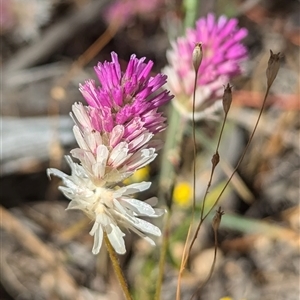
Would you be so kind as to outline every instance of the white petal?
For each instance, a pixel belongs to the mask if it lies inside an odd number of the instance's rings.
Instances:
[[[96,163],[96,161],[94,155],[88,150],[84,150],[80,148],[74,148],[76,149],[72,149],[70,152],[74,158],[76,158],[80,160],[85,169],[91,169],[91,166]]]
[[[54,175],[62,179],[69,177],[70,176],[57,169],[51,168],[49,168],[45,171],[47,172],[47,176],[51,179],[51,175]]]
[[[94,242],[92,252],[95,255],[99,253],[102,244],[103,238],[103,231],[102,227],[99,223],[95,222],[90,232],[90,235],[94,236]]]
[[[94,130],[90,130],[88,131],[84,131],[84,137],[87,145],[90,150],[90,151],[94,153],[97,147],[97,146],[102,144],[102,138],[99,132],[98,132]]]
[[[73,209],[79,209],[83,211],[87,211],[90,207],[90,203],[91,205],[94,201],[94,199],[95,198],[91,197],[86,197],[86,195],[84,195],[78,199],[78,195],[75,199],[72,199],[66,209],[66,210]],[[92,193],[92,196],[95,194],[93,193]]]
[[[74,125],[73,128],[73,132],[76,140],[80,148],[85,149],[83,150],[88,150],[89,148],[86,142],[83,137],[81,132],[78,126],[76,125]]]
[[[130,142],[129,147],[131,151],[135,149],[139,148],[146,144],[154,135],[152,133],[148,132],[147,132],[143,134],[142,134],[137,137],[132,141]]]
[[[128,214],[127,213],[126,209],[123,207],[117,199],[113,199],[113,203],[115,207],[114,208],[115,210],[116,208],[118,212],[124,215]]]
[[[155,152],[155,148],[150,148],[148,149],[144,149],[140,150],[134,154],[126,164],[127,164],[128,169],[133,170],[135,170],[143,167],[151,162],[155,159],[157,155]]]
[[[108,163],[109,163],[109,165],[116,167],[120,166],[128,157],[128,153],[129,149],[128,150],[128,145],[126,142],[122,142],[116,145],[111,152]]]
[[[70,152],[73,157],[79,159],[77,160],[83,161],[85,160],[86,152],[87,151],[80,148],[75,148],[70,151]]]
[[[130,195],[135,193],[138,192],[146,190],[151,186],[151,182],[144,182],[143,180],[143,182],[131,184],[127,186],[123,187],[119,189],[114,193],[114,197],[117,198],[123,195]]]
[[[63,182],[66,187],[60,186],[62,187],[58,187],[62,190],[63,188],[69,190],[73,190],[73,192],[76,192],[81,191],[81,187],[80,189],[77,184],[73,181],[71,176],[69,176],[64,178],[63,177]]]
[[[94,222],[93,226],[89,233],[91,236],[94,236],[95,233],[98,229],[100,225],[98,222]]]
[[[115,147],[121,140],[124,134],[124,126],[120,125],[118,125],[114,127],[110,134],[110,145],[111,147]]]
[[[127,198],[121,198],[120,200],[123,205],[128,208],[138,213],[143,216],[155,216],[155,210],[147,203],[139,200]]]
[[[75,189],[72,189],[61,186],[58,187],[58,188],[65,196],[66,197],[70,199],[73,199],[75,194]]]
[[[105,227],[112,223],[112,221],[110,217],[108,216],[106,212],[101,212],[103,213],[97,214],[96,218],[96,222],[97,222],[103,226]]]
[[[78,120],[81,126],[88,128],[91,128],[91,122],[87,114],[86,107],[80,102],[78,103],[74,103],[72,106],[72,110],[75,117],[75,119],[72,114],[71,112],[71,115],[75,123],[77,124],[76,120]]]
[[[118,254],[125,254],[126,252],[125,244],[123,236],[125,236],[125,235],[119,228],[119,227],[112,223],[109,225],[110,229],[110,230],[107,231],[107,235],[110,242],[113,247]]]
[[[149,237],[148,236],[144,236],[143,239],[144,239],[153,246],[155,246],[156,245],[154,241]]]
[[[105,166],[106,165],[106,161],[108,157],[109,153],[109,152],[108,148],[104,145],[99,145],[97,148],[97,162],[105,162]]]
[[[70,202],[67,207],[66,210],[76,209],[80,209],[81,211],[82,207],[82,204],[79,202],[75,200],[74,200],[70,201]]]
[[[155,242],[149,237],[147,236],[143,233],[135,228],[131,226],[128,228],[138,235],[144,239],[148,242],[153,246],[155,246]]]
[[[96,163],[94,163],[92,169],[95,176],[101,178],[105,175],[105,171],[107,163],[107,159],[109,154],[109,151],[106,146],[102,145],[99,145],[97,148],[96,159]]]
[[[148,222],[144,220],[137,218],[135,218],[134,223],[132,220],[128,219],[125,220],[127,221],[131,224],[136,228],[141,231],[147,233],[149,233],[156,236],[161,236],[161,232],[159,228],[151,223]]]

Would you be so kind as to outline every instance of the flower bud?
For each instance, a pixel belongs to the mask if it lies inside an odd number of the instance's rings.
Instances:
[[[223,106],[223,107],[225,114],[227,114],[230,108],[232,100],[232,86],[228,85],[230,84],[228,82],[227,86],[224,87],[224,91],[222,100]]]
[[[195,47],[193,51],[193,66],[196,72],[198,72],[199,67],[200,67],[203,55],[202,47],[202,43],[196,43]]]
[[[273,53],[271,49],[270,51],[270,57],[268,62],[268,66],[266,72],[267,81],[268,87],[270,87],[274,81],[277,75],[280,65],[280,52],[279,52],[276,54]]]
[[[220,160],[220,157],[218,152],[216,152],[213,156],[211,160],[213,167],[215,168],[218,164]]]

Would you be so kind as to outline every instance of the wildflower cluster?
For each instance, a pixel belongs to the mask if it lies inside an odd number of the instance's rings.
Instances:
[[[234,77],[241,74],[240,63],[247,58],[247,49],[242,45],[241,41],[247,34],[246,28],[238,28],[238,19],[228,19],[224,16],[220,16],[218,19],[211,13],[204,17],[199,19],[196,23],[196,29],[188,28],[184,37],[179,37],[176,42],[172,42],[172,49],[168,50],[167,55],[169,66],[164,68],[163,72],[168,75],[168,86],[175,97],[173,103],[178,110],[191,119],[192,111],[192,99],[194,84],[195,73],[192,61],[192,54],[196,44],[201,42],[203,51],[202,61],[198,71],[195,102],[196,110],[195,116],[197,120],[207,117],[211,117],[215,109],[214,105],[220,108],[222,107],[221,100],[223,93],[223,87]]]
[[[172,99],[168,91],[160,88],[166,83],[167,76],[158,73],[153,78],[150,74],[153,64],[152,60],[145,64],[145,58],[139,59],[132,55],[125,72],[122,73],[117,54],[113,52],[111,62],[100,63],[94,68],[101,85],[97,86],[94,80],[89,80],[80,86],[80,90],[89,106],[78,103],[73,104],[71,116],[75,124],[73,128],[74,134],[79,147],[71,151],[72,156],[80,161],[80,164],[73,162],[70,156],[66,157],[72,171],[71,175],[67,175],[56,169],[48,169],[48,175],[52,174],[62,178],[64,185],[59,188],[71,201],[67,209],[79,209],[83,211],[95,222],[90,234],[94,236],[93,254],[97,254],[100,250],[104,232],[117,253],[122,254],[126,252],[124,240],[125,235],[120,226],[136,233],[150,242],[154,243],[146,234],[160,236],[160,229],[152,224],[138,217],[144,216],[149,217],[157,217],[163,214],[163,209],[154,209],[155,199],[153,198],[143,202],[133,198],[132,194],[148,189],[152,183],[148,182],[135,183],[121,187],[119,183],[133,174],[137,170],[147,165],[154,160],[157,155],[156,151],[160,148],[161,142],[153,139],[155,134],[165,129],[165,119],[157,109]]]

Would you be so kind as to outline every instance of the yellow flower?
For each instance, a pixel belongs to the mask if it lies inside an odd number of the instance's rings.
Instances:
[[[219,299],[221,300],[235,300],[231,297],[225,296],[227,297],[223,297]],[[240,299],[242,300],[246,300],[246,298],[242,298],[244,299]]]
[[[126,184],[129,184],[143,181],[147,181],[149,179],[150,175],[150,166],[148,165],[134,172],[134,174],[128,178],[123,181],[125,185]]]
[[[192,189],[191,185],[187,182],[181,182],[177,183],[174,189],[173,196],[173,201],[180,206],[184,207],[188,207],[190,205],[191,201],[192,193]]]

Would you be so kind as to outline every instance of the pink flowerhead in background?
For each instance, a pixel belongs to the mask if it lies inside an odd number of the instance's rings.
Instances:
[[[87,102],[88,106],[78,103],[73,104],[71,115],[75,123],[73,131],[79,147],[71,150],[72,156],[80,161],[80,164],[73,162],[70,156],[65,157],[73,172],[69,176],[59,170],[51,168],[47,170],[48,175],[54,175],[60,177],[63,181],[64,186],[59,187],[64,195],[71,200],[68,209],[80,209],[90,217],[95,222],[90,234],[94,236],[93,254],[97,254],[100,250],[104,234],[106,234],[117,253],[122,254],[126,252],[124,240],[125,235],[119,226],[129,229],[153,244],[155,243],[147,235],[160,236],[161,232],[159,228],[139,218],[140,216],[157,217],[163,214],[164,210],[151,208],[155,203],[151,198],[147,203],[133,198],[132,194],[149,188],[151,183],[143,182],[121,187],[119,185],[123,180],[131,175],[138,169],[143,167],[153,161],[157,155],[156,151],[161,147],[161,142],[152,139],[155,134],[165,129],[165,118],[157,111],[159,107],[174,98],[162,87],[166,82],[166,75],[160,74],[151,77],[152,61],[145,63],[145,58],[139,59],[132,55],[124,74],[121,70],[117,54],[112,52],[112,62],[99,63],[95,68],[100,83],[98,87],[94,80],[87,80],[84,85],[80,85],[80,90]]]
[[[118,22],[118,26],[124,26],[129,23],[132,18],[137,15],[147,16],[152,14],[162,6],[163,2],[162,0],[153,0],[149,1],[141,0],[116,0],[111,3],[108,8],[103,15],[107,22],[110,23]]]
[[[168,85],[172,93],[176,96],[174,103],[179,109],[189,111],[192,106],[192,97],[195,74],[192,64],[192,54],[196,43],[202,42],[203,54],[202,62],[199,69],[198,74],[196,97],[196,108],[200,111],[210,106],[222,97],[223,91],[223,85],[227,84],[234,77],[242,73],[240,65],[247,57],[247,50],[240,41],[248,34],[246,28],[238,28],[238,19],[227,19],[224,15],[217,18],[211,13],[204,17],[199,19],[196,23],[196,29],[187,29],[185,37],[179,37],[176,42],[172,42],[172,49],[167,51],[167,57],[169,65],[162,71],[169,76]],[[198,114],[201,119],[201,111]]]

